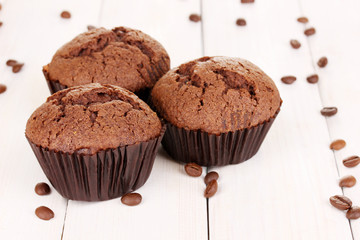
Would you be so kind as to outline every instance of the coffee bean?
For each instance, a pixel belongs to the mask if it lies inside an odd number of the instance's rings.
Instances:
[[[315,28],[309,28],[305,30],[304,33],[306,36],[310,36],[315,34],[316,32]]]
[[[121,198],[121,202],[126,205],[131,206],[135,206],[141,203],[142,199],[142,196],[138,193],[130,193],[123,195]]]
[[[197,14],[192,14],[189,16],[189,20],[194,22],[198,22],[201,21],[201,16]]]
[[[317,64],[320,68],[324,68],[328,63],[328,61],[327,57],[322,57],[318,60]]]
[[[352,202],[348,197],[341,195],[336,195],[329,198],[331,205],[340,210],[346,210],[352,207]]]
[[[205,177],[204,181],[207,186],[212,180],[218,180],[219,176],[219,174],[217,172],[213,171],[208,173],[207,174]]]
[[[340,187],[353,187],[356,183],[356,178],[354,176],[350,175],[346,176],[345,176],[340,179],[339,184]]]
[[[41,195],[46,195],[50,194],[51,190],[48,184],[44,182],[40,182],[42,183],[38,183],[35,187],[35,190],[36,194]]]
[[[67,19],[71,18],[71,15],[69,11],[65,11],[61,12],[61,15],[60,16],[65,19]]]
[[[326,117],[332,116],[336,114],[338,110],[336,107],[325,107],[320,111],[323,116],[328,116]]]
[[[204,192],[204,197],[209,198],[213,196],[214,196],[217,191],[218,187],[217,181],[215,180],[213,180],[208,183]]]
[[[0,28],[3,24],[4,23],[0,21]]]
[[[339,150],[345,147],[346,146],[346,142],[344,140],[340,139],[333,141],[330,145],[330,149],[335,150]]]
[[[241,0],[241,3],[254,3],[255,0]]]
[[[281,78],[281,81],[286,84],[291,84],[296,81],[296,77],[294,76],[285,76]]]
[[[45,220],[49,220],[53,218],[54,217],[54,213],[50,208],[43,206],[38,207],[35,211],[35,213],[40,219]]]
[[[360,207],[356,206],[353,207],[347,211],[346,216],[347,218],[352,220],[359,219],[360,217]]]
[[[319,76],[316,74],[312,74],[314,75],[311,75],[307,77],[307,81],[310,83],[317,83],[319,79]]]
[[[17,64],[17,61],[12,59],[8,59],[10,60],[7,60],[6,64],[7,66],[11,66],[11,67]]]
[[[358,156],[353,156],[349,157],[343,160],[344,167],[345,166],[349,168],[355,167],[356,166],[360,164],[360,157]]]
[[[21,70],[24,65],[25,64],[20,63],[16,63],[13,67],[12,65],[12,71],[13,73],[17,73],[21,71]]]
[[[236,20],[236,25],[241,26],[246,26],[246,20],[242,18],[240,18]]]
[[[308,22],[308,18],[306,17],[299,17],[297,20],[298,22],[303,23],[307,23]]]
[[[0,94],[6,91],[7,88],[6,85],[2,84],[0,84]]]
[[[92,25],[88,25],[87,28],[89,30],[95,29],[96,27]]]
[[[290,45],[295,49],[297,49],[301,47],[301,43],[297,40],[290,40]]]
[[[202,167],[195,163],[187,163],[185,166],[185,170],[188,175],[193,177],[197,177],[201,176],[202,172]]]

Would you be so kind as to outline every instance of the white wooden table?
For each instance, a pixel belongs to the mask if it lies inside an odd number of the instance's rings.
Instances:
[[[360,153],[359,95],[360,89],[360,79],[358,74],[360,63],[360,0],[258,0],[253,4],[240,4],[240,0],[40,0],[33,1],[17,0],[1,0],[0,21],[5,22],[0,29],[0,81],[9,87],[0,97],[0,239],[162,239],[211,240],[234,239],[360,239],[360,220],[348,222],[344,213],[332,207],[328,200],[330,196],[343,193],[352,199],[355,205],[360,205],[360,183],[349,189],[338,188],[338,177],[352,173],[360,181],[360,167],[349,169],[342,166],[342,158]],[[206,55],[225,55],[246,58],[258,65],[273,78],[279,89],[284,102],[280,113],[257,155],[250,160],[240,165],[206,169],[219,171],[220,176],[218,193],[207,201],[203,196],[204,187],[203,178],[191,178],[184,173],[183,165],[172,161],[161,148],[157,157],[152,173],[147,183],[138,191],[144,197],[141,205],[134,207],[123,206],[119,199],[94,203],[69,201],[61,197],[55,190],[48,196],[40,197],[33,192],[35,184],[47,180],[41,169],[24,136],[25,124],[31,113],[44,102],[49,92],[41,71],[42,66],[48,63],[57,48],[85,30],[87,25],[103,26],[109,28],[122,25],[142,30],[160,41],[168,51],[173,67],[186,61]],[[49,221],[39,220],[34,213],[35,208],[42,205],[50,207],[55,213],[55,218]],[[314,26],[318,32],[313,36],[304,37],[305,25],[295,21],[301,15],[307,16],[311,22],[305,26]],[[22,61],[26,64],[20,73],[14,75],[5,63],[9,58]],[[347,141],[347,147],[334,153],[329,149],[329,142],[340,137]],[[323,106],[338,106],[338,114],[327,119],[318,113]],[[296,75],[297,81],[291,85],[282,84],[279,79],[285,75]],[[318,84],[308,84],[305,77],[316,72],[321,77]],[[326,68],[319,69],[315,63],[321,56],[328,56],[329,62]],[[202,22],[196,23],[187,20],[191,13],[202,14]],[[289,39],[298,39],[303,46],[297,50],[291,49]],[[247,27],[237,27],[234,22],[241,16],[247,20]],[[60,13],[66,9],[72,13],[72,19],[60,19]]]

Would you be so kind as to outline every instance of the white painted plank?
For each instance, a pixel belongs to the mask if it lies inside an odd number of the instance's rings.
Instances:
[[[24,136],[26,122],[32,112],[45,101],[49,93],[45,80],[42,74],[42,66],[47,64],[55,50],[77,33],[86,29],[86,21],[91,22],[93,18],[97,19],[97,13],[88,9],[86,13],[81,13],[81,5],[86,3],[87,6],[98,5],[99,1],[79,1],[75,2],[69,1],[28,1],[12,0],[10,1],[2,1],[2,8],[0,15],[3,25],[0,29],[0,69],[1,77],[0,82],[6,84],[8,88],[6,92],[0,95],[0,149],[1,153],[0,164],[0,239],[60,239],[62,231],[67,200],[63,198],[53,189],[51,195],[41,197],[35,194],[34,188],[37,183],[43,181],[48,182]],[[34,213],[35,209],[42,204],[49,207],[55,212],[55,218],[49,221],[44,221],[37,218]],[[24,62],[25,66],[19,74],[13,74],[10,68],[5,65],[6,60],[11,58]],[[73,14],[73,19],[65,20],[60,18],[60,12],[64,9],[69,9]]]
[[[343,213],[330,206],[327,199],[332,195],[342,193],[336,183],[337,173],[334,158],[328,148],[329,138],[325,119],[318,113],[322,106],[317,87],[306,82],[306,76],[313,73],[311,58],[302,28],[295,20],[301,14],[297,1],[282,0],[268,1],[258,1],[254,4],[242,4],[238,1],[230,0],[221,1],[209,0],[203,2],[203,13],[205,36],[205,55],[229,55],[249,59],[258,65],[275,80],[284,102],[280,113],[258,154],[252,159],[240,165],[215,168],[220,173],[219,193],[209,200],[210,239],[351,239],[351,233],[348,221],[344,218]],[[280,82],[280,78],[285,75],[295,75],[299,79],[292,85],[285,85]],[[297,51],[291,48],[288,41],[293,38],[297,39],[304,45]],[[244,17],[248,23],[246,27],[236,27],[235,22],[238,17]]]
[[[183,165],[175,162],[162,152],[156,158],[152,173],[147,183],[137,191],[143,195],[143,201],[139,206],[133,207],[122,205],[119,199],[98,203],[88,203],[69,201],[66,221],[63,239],[67,240],[72,239],[167,239],[189,239],[203,240],[207,239],[207,217],[206,200],[203,196],[203,183],[201,178],[190,178],[184,172]],[[101,20],[99,25],[111,28],[122,25],[141,30],[153,37],[163,44],[170,56],[173,67],[191,59],[201,57],[201,25],[189,21],[188,16],[194,12],[200,12],[200,1],[155,1],[141,0],[131,1],[105,0],[102,9]]]
[[[309,17],[311,25],[315,27],[317,31],[316,36],[311,37],[309,41],[312,53],[314,64],[319,74],[320,78],[319,86],[324,106],[337,106],[339,110],[337,115],[327,119],[331,138],[332,140],[342,138],[347,141],[347,146],[342,150],[335,153],[336,158],[339,169],[340,176],[349,175],[354,175],[360,182],[360,165],[356,168],[350,169],[343,166],[342,161],[345,158],[352,155],[360,155],[360,126],[358,122],[360,105],[358,98],[360,88],[358,71],[360,64],[360,60],[359,56],[360,52],[360,17],[359,13],[360,9],[360,2],[356,0],[344,1],[329,1],[321,0],[317,1],[301,0],[301,4],[304,14]],[[350,197],[355,205],[360,205],[360,185],[358,184],[352,188],[344,189],[345,195]],[[360,220],[351,221],[354,237],[354,239],[360,239]],[[323,69],[319,69],[316,63],[321,56],[327,56],[329,60],[329,64]],[[321,10],[326,6],[326,11]]]

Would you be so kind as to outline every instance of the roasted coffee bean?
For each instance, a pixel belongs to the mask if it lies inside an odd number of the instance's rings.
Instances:
[[[45,220],[49,220],[53,218],[54,217],[54,213],[50,208],[43,206],[38,207],[35,211],[35,213],[40,219]]]
[[[346,176],[345,176],[340,179],[339,184],[340,187],[353,187],[356,183],[356,178],[354,176],[350,175]]]
[[[41,195],[46,195],[50,194],[51,190],[48,184],[44,182],[40,182],[42,183],[38,183],[35,187],[35,190],[36,194]]]
[[[325,107],[320,111],[323,116],[328,116],[326,117],[332,116],[336,114],[338,110],[336,107]]]
[[[347,218],[352,220],[359,219],[360,217],[360,207],[356,206],[353,207],[347,211],[346,216]]]
[[[89,30],[95,29],[96,27],[92,25],[88,25],[87,28]]]
[[[121,202],[126,205],[131,206],[135,206],[141,203],[142,199],[142,196],[138,193],[130,193],[123,195],[121,198]]]
[[[205,177],[204,181],[207,186],[212,180],[218,180],[219,176],[219,174],[217,172],[213,171],[208,173],[207,174]]]
[[[317,64],[320,68],[324,68],[328,63],[328,61],[327,57],[322,57],[318,60]]]
[[[195,163],[187,163],[185,166],[185,170],[188,175],[193,177],[197,177],[201,176],[202,172],[202,167]]]
[[[12,69],[13,73],[17,73],[21,71],[21,70],[24,65],[25,64],[20,63],[16,63],[13,67],[12,65]]]
[[[291,84],[296,81],[296,77],[294,76],[285,76],[281,78],[281,81],[286,84]]]
[[[306,36],[310,36],[315,34],[316,32],[315,28],[309,28],[305,30],[304,33]]]
[[[189,16],[189,20],[194,22],[198,22],[201,21],[201,16],[197,14],[192,14]]]
[[[311,75],[307,77],[307,81],[310,83],[317,83],[319,79],[319,76],[316,74],[312,74],[314,75]]]
[[[290,45],[295,49],[297,49],[301,47],[301,43],[297,40],[293,40],[295,39],[291,40],[290,41]]]
[[[241,26],[246,26],[246,20],[242,18],[240,18],[236,20],[236,25]]]
[[[3,24],[4,23],[0,21],[0,28]]]
[[[345,210],[350,209],[352,205],[352,201],[347,197],[342,195],[336,195],[329,198],[331,205],[340,210]]]
[[[0,94],[6,91],[7,88],[6,85],[2,84],[0,84]]]
[[[71,15],[69,11],[65,11],[61,12],[61,16],[60,14],[61,18],[67,19],[71,18]]]
[[[303,23],[307,23],[308,22],[308,18],[306,17],[299,17],[297,20],[298,22]]]
[[[241,3],[254,3],[255,0],[241,0]]]
[[[208,183],[204,192],[204,196],[207,198],[209,198],[213,196],[214,196],[217,191],[218,187],[217,181],[215,180],[213,180]]]
[[[335,150],[339,150],[345,147],[346,146],[346,142],[344,140],[340,139],[333,141],[330,145],[330,149]]]
[[[353,156],[349,157],[343,160],[344,167],[345,166],[349,168],[355,167],[356,166],[360,164],[360,157],[358,156]]]
[[[7,60],[6,64],[7,66],[11,66],[11,67],[17,64],[17,61],[12,59],[8,59],[10,60]]]

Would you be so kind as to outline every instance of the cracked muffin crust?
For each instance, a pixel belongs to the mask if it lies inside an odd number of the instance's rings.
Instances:
[[[108,30],[104,28],[97,28],[81,34],[60,48],[55,54],[49,64],[43,67],[43,71],[47,80],[51,82],[57,82],[64,86],[63,88],[81,85],[91,83],[99,83],[116,85],[127,89],[133,92],[144,90],[152,87],[159,78],[169,70],[170,66],[170,60],[168,54],[161,44],[146,34],[140,31],[124,27],[117,27],[112,30]]]
[[[66,89],[58,92],[49,97],[46,102],[42,105],[32,114],[27,123],[25,136],[33,143],[44,148],[51,150],[60,151],[66,153],[74,153],[74,152],[92,155],[101,150],[105,150],[138,143],[154,139],[160,135],[161,127],[161,123],[156,114],[141,100],[134,94],[123,88],[111,85],[106,85],[95,83]]]
[[[249,61],[238,58],[222,57],[204,57],[181,65],[171,70],[162,77],[155,85],[151,94],[151,100],[159,115],[172,124],[177,127],[192,130],[201,130],[208,133],[217,134],[253,127],[258,125],[272,118],[280,108],[281,100],[279,93],[273,81],[260,69]]]

